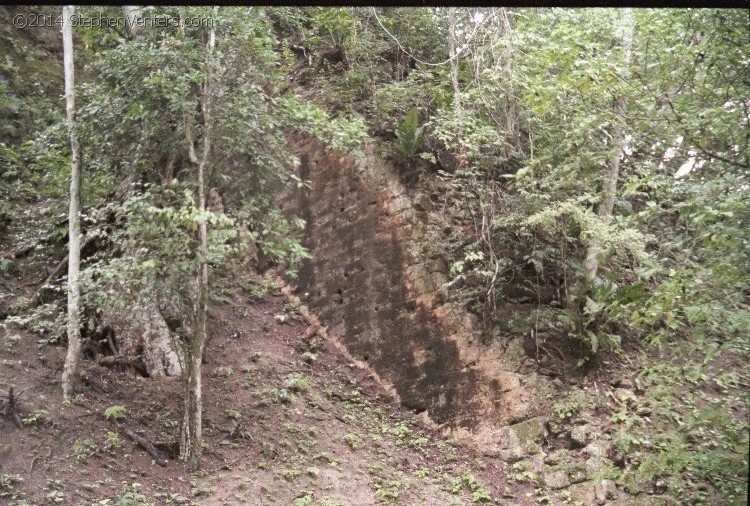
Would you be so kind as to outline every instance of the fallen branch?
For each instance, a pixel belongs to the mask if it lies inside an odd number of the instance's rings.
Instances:
[[[152,444],[149,441],[126,428],[122,428],[121,431],[125,435],[153,457],[155,461],[159,466],[164,467],[167,465],[167,458]]]
[[[16,259],[24,257],[30,253],[34,248],[36,244],[31,244],[33,245],[26,246],[11,252],[7,252],[0,255],[0,259]]]

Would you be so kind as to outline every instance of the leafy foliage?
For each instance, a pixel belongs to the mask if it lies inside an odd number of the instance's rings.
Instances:
[[[398,140],[396,148],[398,154],[407,159],[416,155],[421,148],[424,142],[424,127],[419,125],[418,113],[416,109],[412,109],[401,121],[396,128],[395,133]]]

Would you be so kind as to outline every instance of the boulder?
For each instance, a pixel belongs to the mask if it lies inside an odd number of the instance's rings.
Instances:
[[[541,452],[541,442],[546,434],[544,424],[544,419],[540,416],[510,426],[504,427],[494,433],[494,442],[497,446],[498,450],[498,457],[505,461],[514,462],[531,455],[538,454]]]
[[[588,445],[584,448],[583,453],[589,457],[585,462],[585,467],[587,478],[593,478],[601,471],[611,464],[606,457],[611,446],[611,445],[608,441],[598,440]]]
[[[558,470],[550,472],[544,474],[543,481],[544,484],[547,488],[555,490],[565,488],[570,485],[570,480],[567,473],[561,470]]]
[[[597,503],[596,486],[594,483],[588,482],[584,482],[575,484],[569,487],[568,490],[574,503],[579,502],[585,505],[593,505]]]
[[[595,499],[597,504],[602,505],[606,503],[607,501],[616,499],[617,495],[617,490],[615,485],[613,481],[604,479],[599,483],[595,484]]]
[[[577,426],[570,431],[570,438],[574,446],[579,448],[585,446],[593,439],[598,435],[594,427],[588,424]]]

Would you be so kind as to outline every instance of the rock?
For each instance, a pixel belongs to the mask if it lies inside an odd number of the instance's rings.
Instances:
[[[573,428],[570,432],[570,438],[574,444],[575,447],[583,447],[587,445],[595,432],[591,425],[581,425]]]
[[[560,449],[562,450],[557,450],[549,454],[545,459],[545,463],[549,465],[556,465],[566,461],[569,457],[569,450]]]
[[[595,499],[597,504],[601,505],[605,504],[608,500],[612,500],[616,499],[617,494],[617,490],[615,485],[613,481],[604,479],[599,483],[595,484]]]
[[[499,390],[502,392],[506,392],[517,389],[521,388],[521,375],[514,373],[506,372],[502,372],[497,376]]]
[[[585,481],[590,478],[587,466],[579,462],[577,462],[572,466],[568,469],[568,473],[571,483],[577,484]]]
[[[585,470],[586,474],[589,478],[593,478],[597,473],[605,468],[605,460],[601,458],[590,458],[585,461]]]
[[[585,462],[585,470],[588,478],[592,479],[601,471],[606,468],[608,464],[612,464],[606,457],[611,447],[611,442],[601,440],[597,440],[588,445],[584,449],[584,453],[590,457]]]
[[[541,442],[545,435],[544,420],[542,417],[537,417],[509,426],[502,428],[493,435],[494,442],[498,447],[498,456],[503,460],[510,462],[515,462],[527,456],[540,453],[541,451]]]
[[[177,504],[188,504],[190,503],[190,499],[186,497],[181,495],[174,496],[171,500]]]
[[[280,313],[281,314],[276,314],[274,317],[275,321],[280,324],[284,324],[289,322],[289,316],[288,314]]]
[[[623,378],[619,378],[612,381],[611,384],[613,387],[617,387],[625,389],[632,389],[634,386],[634,382],[629,378],[625,377]]]
[[[429,211],[433,210],[433,205],[428,195],[421,193],[417,193],[414,199],[414,208],[419,211]]]
[[[568,476],[566,472],[559,470],[547,473],[545,473],[543,477],[543,482],[545,486],[551,489],[555,490],[565,488],[570,485],[570,481]]]
[[[588,445],[584,448],[583,452],[590,457],[600,459],[606,457],[611,447],[611,443],[609,441],[601,440],[596,440]]]
[[[539,453],[539,447],[546,433],[543,417],[536,417],[510,426],[517,436],[519,441],[529,453]]]
[[[544,466],[545,460],[545,453],[541,452],[541,453],[534,455],[528,459],[529,461],[529,470],[538,476],[542,474]]]
[[[570,492],[573,502],[579,502],[585,505],[592,505],[596,504],[596,485],[590,482],[585,482],[572,485],[567,490]]]
[[[628,405],[636,405],[638,400],[636,396],[632,390],[624,388],[617,388],[614,392],[614,396],[616,400],[623,404]]]

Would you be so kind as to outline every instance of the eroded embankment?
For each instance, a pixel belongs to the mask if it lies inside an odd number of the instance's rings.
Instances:
[[[317,141],[306,139],[295,143],[300,162],[298,175],[311,183],[309,188],[297,190],[284,199],[287,209],[307,220],[305,244],[313,254],[313,259],[305,262],[299,271],[298,292],[332,334],[337,335],[355,357],[366,362],[397,391],[404,405],[417,411],[426,411],[436,423],[486,434],[495,427],[519,422],[539,414],[539,402],[547,391],[544,382],[535,374],[519,374],[520,353],[494,345],[481,345],[475,318],[459,307],[444,302],[438,289],[448,280],[446,263],[440,257],[430,258],[420,246],[426,221],[423,209],[417,211],[391,168],[368,149],[359,160],[330,153]]]

